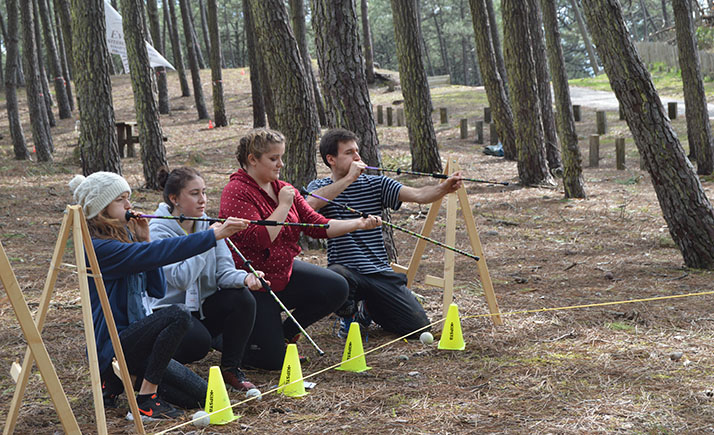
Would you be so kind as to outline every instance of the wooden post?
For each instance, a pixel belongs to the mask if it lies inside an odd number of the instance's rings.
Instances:
[[[574,121],[576,122],[580,122],[581,120],[581,106],[579,105],[575,105],[575,103],[572,107],[573,111]]]
[[[460,138],[465,140],[468,136],[468,123],[467,119],[461,119],[460,122]]]
[[[589,161],[590,167],[599,167],[599,135],[595,134],[590,135],[589,148]]]
[[[440,123],[443,124],[448,124],[448,113],[447,108],[443,107],[441,108],[440,109]]]
[[[120,158],[125,158],[126,132],[123,123],[116,123],[117,132],[117,136],[119,149]]]
[[[476,121],[476,135],[475,133],[476,139],[476,143],[478,144],[482,144],[484,143],[483,138],[483,127],[484,121],[478,120],[480,121]]]
[[[496,126],[495,123],[490,123],[490,144],[495,146],[498,142],[498,134],[496,130]]]
[[[396,109],[396,120],[397,126],[401,126],[405,125],[404,120],[404,109],[400,107]]]
[[[126,133],[126,142],[127,146],[126,151],[126,157],[135,157],[135,152],[133,138],[133,127],[131,123],[127,122],[125,127]]]
[[[381,125],[381,124],[385,123],[384,122],[383,105],[377,105],[377,123]]]
[[[667,103],[668,111],[668,115],[671,121],[677,119],[677,102],[669,102]]]
[[[490,107],[484,107],[484,122],[488,124],[492,123],[491,109]]]
[[[625,138],[621,137],[617,137],[615,142],[616,152],[616,169],[621,170],[625,170]]]
[[[387,126],[392,126],[393,124],[393,108],[391,107],[387,107]]]
[[[597,127],[596,131],[598,135],[603,135],[607,133],[607,121],[606,112],[604,111],[596,111],[596,121]]]

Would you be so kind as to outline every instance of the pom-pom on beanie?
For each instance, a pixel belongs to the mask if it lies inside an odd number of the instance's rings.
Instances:
[[[69,186],[73,193],[74,200],[82,207],[86,218],[90,219],[96,216],[115,199],[125,192],[131,193],[131,189],[127,181],[121,176],[115,173],[109,172],[96,172],[86,177],[81,175],[77,175],[69,182]]]

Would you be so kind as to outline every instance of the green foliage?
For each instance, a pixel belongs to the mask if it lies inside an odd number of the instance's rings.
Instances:
[[[710,27],[701,26],[696,29],[696,34],[698,45],[699,50],[710,50],[714,48],[714,28]]]

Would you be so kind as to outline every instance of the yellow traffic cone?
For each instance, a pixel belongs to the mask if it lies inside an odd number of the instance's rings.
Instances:
[[[206,394],[205,412],[210,413],[210,424],[219,425],[223,425],[231,422],[241,417],[235,416],[233,412],[222,374],[218,366],[211,366],[209,373],[207,395]],[[219,410],[220,412],[212,413]]]
[[[355,372],[359,373],[371,369],[366,364],[359,326],[358,322],[352,322],[349,329],[344,351],[341,365],[336,370]]]
[[[457,305],[452,303],[449,307],[447,314],[446,320],[443,326],[442,334],[438,345],[438,349],[453,350],[465,350],[465,343],[463,339]]]
[[[303,377],[296,344],[288,344],[285,355],[282,371],[280,376],[278,392],[289,397],[301,397],[308,394],[305,390]]]

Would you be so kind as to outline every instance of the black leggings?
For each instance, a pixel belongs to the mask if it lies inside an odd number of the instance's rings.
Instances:
[[[129,373],[139,376],[151,383],[158,385],[161,381],[167,366],[175,353],[190,324],[191,315],[184,305],[175,305],[156,312],[138,321],[131,324],[121,332],[120,339]]]
[[[256,314],[256,302],[251,292],[246,288],[230,288],[219,290],[204,301],[202,306],[204,317],[203,321],[198,319],[199,313],[195,311],[188,330],[173,358],[184,364],[190,363],[202,359],[210,350],[212,339],[222,334],[223,343],[222,348],[221,366],[226,368],[239,367],[242,362],[248,340],[252,332]]]
[[[292,314],[304,329],[338,309],[348,297],[348,286],[346,280],[338,274],[324,268],[294,259],[291,278],[285,289],[275,293],[287,308],[292,310]],[[270,294],[266,292],[257,291],[253,293],[257,305],[255,325],[245,357],[245,365],[270,370],[278,370],[282,367],[285,351],[285,338],[290,339],[300,332],[290,317],[282,321],[280,307]]]

